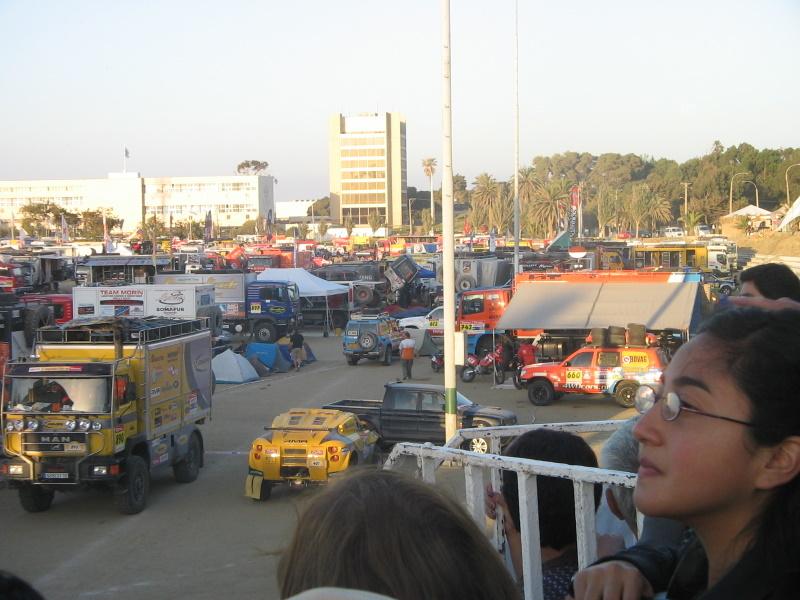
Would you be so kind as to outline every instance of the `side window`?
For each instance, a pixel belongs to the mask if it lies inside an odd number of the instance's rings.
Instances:
[[[275,300],[277,299],[274,294],[275,290],[272,288],[266,288],[260,288],[259,295],[261,300],[268,301]]]
[[[393,393],[394,409],[399,410],[416,410],[416,393],[409,390],[395,390]]]
[[[430,319],[435,320],[442,320],[443,318],[443,308],[436,308],[438,309],[434,310],[430,317]]]
[[[484,298],[482,294],[465,294],[462,301],[463,310],[461,314],[467,315],[481,313],[484,309]]]
[[[434,412],[443,412],[443,405],[444,401],[442,396],[435,392],[422,392],[420,395],[420,410]]]
[[[592,363],[593,351],[587,351],[576,354],[570,361],[570,366],[577,367],[590,367]]]
[[[614,368],[620,365],[619,352],[599,352],[598,357],[597,366],[607,368]]]
[[[339,427],[339,432],[343,435],[349,435],[355,432],[356,428],[354,420],[351,418],[343,422]]]

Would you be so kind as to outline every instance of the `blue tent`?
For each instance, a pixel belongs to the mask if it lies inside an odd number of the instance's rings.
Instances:
[[[251,343],[246,346],[245,357],[250,358],[254,356],[263,364],[269,368],[273,372],[288,372],[291,366],[291,362],[287,356],[284,356],[281,345],[272,343]]]

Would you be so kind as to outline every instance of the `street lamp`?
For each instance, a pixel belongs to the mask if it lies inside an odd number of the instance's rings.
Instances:
[[[742,172],[736,173],[731,177],[729,191],[729,214],[733,213],[732,207],[732,203],[733,183],[735,178],[739,175],[748,175],[749,171]]]
[[[785,175],[787,202],[787,208],[791,206],[791,201],[789,188],[789,184],[788,173],[791,168],[798,166],[800,166],[800,163],[796,163],[789,166],[785,171]]]
[[[742,182],[745,183],[749,183],[753,185],[755,189],[756,203],[757,208],[760,207],[759,202],[759,192],[757,186],[754,181],[748,180],[746,180]]]

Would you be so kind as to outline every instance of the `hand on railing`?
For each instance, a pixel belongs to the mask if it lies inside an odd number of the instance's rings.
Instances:
[[[652,598],[654,594],[651,584],[633,564],[623,561],[616,560],[601,563],[581,570],[574,576],[569,597],[575,600],[637,600],[641,598]]]

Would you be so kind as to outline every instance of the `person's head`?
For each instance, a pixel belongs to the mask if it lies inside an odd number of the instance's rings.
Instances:
[[[567,546],[576,542],[576,528],[574,498],[572,480],[540,476],[537,481],[538,508],[541,546],[560,550]],[[580,437],[571,433],[548,429],[535,429],[525,433],[514,440],[504,454],[509,456],[591,467],[598,467],[596,456],[590,446]],[[520,516],[517,474],[512,471],[503,471],[501,492],[506,501],[515,529],[520,530]],[[601,490],[597,485],[595,489],[596,502],[599,503]]]
[[[601,449],[600,464],[602,468],[633,473],[637,472],[639,465],[639,445],[632,431],[638,419],[634,418],[627,421],[616,431],[609,438]],[[633,499],[633,489],[616,486],[607,486],[606,493],[609,506],[618,518],[623,519],[633,532],[637,532],[636,509]]]
[[[774,263],[766,263],[751,267],[742,271],[739,276],[741,286],[740,295],[747,297],[777,299],[786,297],[800,302],[800,279],[786,264]]]
[[[800,310],[765,311],[753,308],[738,308],[718,313],[703,325],[701,333],[678,351],[665,371],[664,385],[653,408],[645,413],[633,430],[640,444],[640,466],[635,498],[637,507],[647,515],[675,518],[693,526],[703,538],[703,530],[726,531],[729,539],[750,539],[756,548],[771,556],[771,564],[782,564],[783,559],[800,563],[800,512],[800,398]],[[676,413],[667,411],[679,397],[683,408],[674,420],[665,420]]]
[[[402,336],[407,339],[410,338],[410,333],[406,330],[404,330]]]
[[[436,598],[442,600],[517,598],[518,594],[509,573],[488,540],[458,502],[445,496],[434,487],[396,472],[384,470],[363,470],[334,482],[312,500],[300,518],[293,538],[278,565],[278,579],[282,599],[315,587],[330,586],[365,590],[387,595],[398,600],[416,600],[422,598]]]

